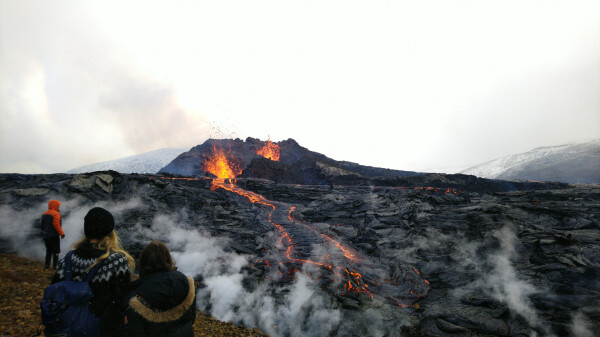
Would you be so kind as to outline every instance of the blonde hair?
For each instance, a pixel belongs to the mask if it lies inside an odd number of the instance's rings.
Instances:
[[[124,255],[127,259],[129,263],[130,269],[133,270],[135,266],[135,262],[132,256],[125,251],[122,247],[119,238],[114,230],[109,234],[105,236],[96,243],[91,243],[96,248],[107,251],[103,255],[98,258],[91,266],[86,269],[89,271],[96,265],[109,256],[111,251],[120,253]],[[73,244],[73,248],[77,249],[87,242],[89,242],[89,238],[84,237]]]

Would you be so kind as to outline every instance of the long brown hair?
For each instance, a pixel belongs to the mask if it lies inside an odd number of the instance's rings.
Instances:
[[[91,244],[96,248],[107,251],[103,255],[98,258],[89,268],[88,266],[88,271],[90,270],[97,264],[108,257],[111,251],[122,253],[127,259],[129,263],[130,269],[133,270],[135,266],[135,262],[132,256],[125,251],[122,247],[119,238],[114,230],[109,234],[105,236],[96,243]],[[84,244],[90,240],[84,236],[80,240],[73,244],[73,248],[77,249]]]
[[[142,250],[139,263],[140,265],[140,278],[152,273],[175,270],[175,263],[166,245],[159,241],[152,241]]]

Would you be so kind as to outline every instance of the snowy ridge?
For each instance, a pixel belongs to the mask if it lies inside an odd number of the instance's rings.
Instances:
[[[531,151],[499,158],[464,170],[460,173],[486,178],[499,179],[549,180],[565,182],[595,182],[596,176],[600,175],[600,139],[578,143],[571,143],[563,145],[537,148]]]
[[[495,178],[512,168],[528,163],[548,155],[559,153],[569,147],[569,145],[559,145],[561,146],[543,147],[537,148],[531,151],[519,154],[511,155],[493,160],[464,170],[460,173],[473,175],[485,178]]]
[[[101,162],[84,166],[70,170],[66,173],[80,173],[109,170],[113,170],[122,173],[156,173],[162,168],[167,165],[180,154],[188,150],[188,148],[165,148],[109,161]]]

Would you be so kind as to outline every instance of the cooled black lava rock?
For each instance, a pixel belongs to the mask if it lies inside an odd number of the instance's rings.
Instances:
[[[30,240],[37,240],[32,225],[45,209],[39,209],[51,198],[69,199],[63,218],[78,217],[93,206],[104,203],[124,206],[115,212],[116,227],[126,249],[137,256],[152,234],[149,229],[176,214],[185,214],[177,219],[181,227],[228,238],[226,249],[247,256],[252,263],[244,267],[243,285],[247,291],[259,290],[264,281],[273,287],[265,290],[276,299],[285,297],[286,293],[273,290],[292,282],[291,277],[270,278],[275,274],[294,273],[296,269],[318,273],[315,281],[332,299],[332,304],[340,313],[340,322],[328,332],[338,336],[360,336],[373,334],[373,327],[386,336],[488,336],[573,335],[575,330],[592,335],[600,334],[600,185],[516,185],[510,188],[498,187],[501,182],[472,180],[470,176],[415,176],[408,186],[362,186],[281,184],[259,179],[240,179],[237,186],[261,195],[277,206],[275,211],[265,204],[252,204],[248,198],[220,188],[211,190],[211,179],[176,179],[172,176],[124,174],[107,171],[76,175],[28,175],[0,174],[0,202],[6,219],[0,228],[0,250],[15,249],[10,240],[16,229],[22,229]],[[367,283],[374,296],[359,292],[343,295],[335,293],[344,285],[333,281],[336,274],[317,267],[309,268],[299,260],[315,257],[317,247],[336,247],[328,237],[341,243],[359,257],[340,267],[360,273],[362,278],[342,279],[355,288]],[[281,232],[268,221],[283,224],[296,244],[292,261],[278,255],[287,249],[279,243]],[[447,185],[429,189],[413,186],[417,181]],[[461,185],[480,184],[476,189],[493,191],[489,193],[472,191]],[[525,186],[524,190],[508,192],[516,186]],[[274,257],[281,260],[265,262]],[[182,247],[171,247],[176,252]]]

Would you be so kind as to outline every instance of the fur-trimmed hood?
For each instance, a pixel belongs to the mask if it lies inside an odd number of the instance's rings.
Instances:
[[[194,280],[177,271],[164,272],[152,274],[140,279],[132,284],[137,287],[128,297],[128,306],[147,321],[155,323],[163,323],[175,321],[179,319],[194,305],[195,299],[195,293]]]

